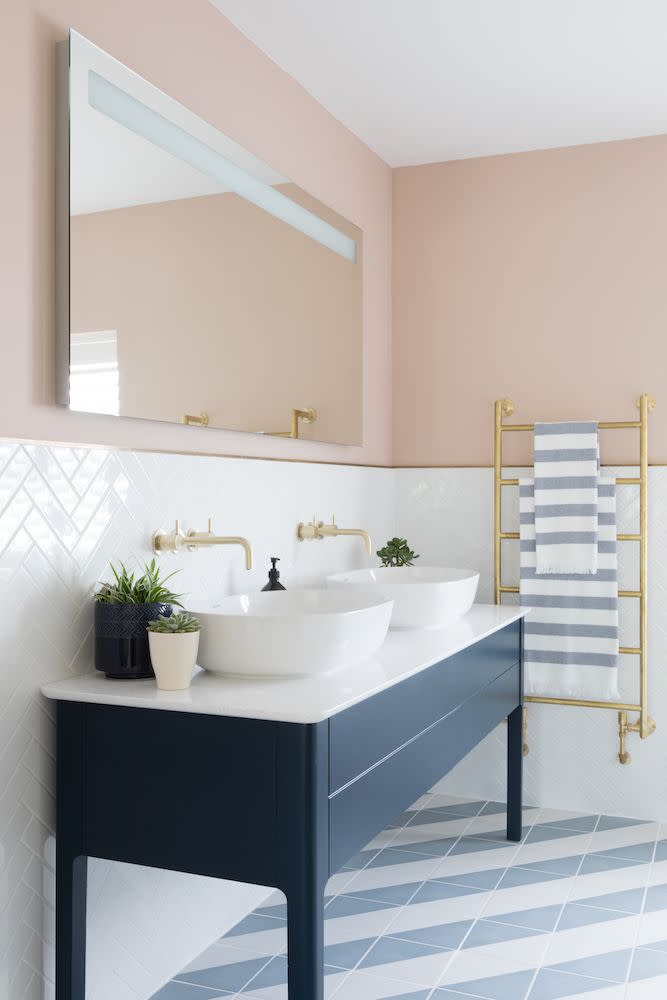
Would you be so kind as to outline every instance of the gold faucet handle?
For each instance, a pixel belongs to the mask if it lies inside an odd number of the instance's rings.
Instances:
[[[152,539],[154,553],[166,551],[175,552],[180,551],[185,541],[185,536],[181,528],[180,520],[176,518],[173,532],[171,532],[161,529],[155,532]]]

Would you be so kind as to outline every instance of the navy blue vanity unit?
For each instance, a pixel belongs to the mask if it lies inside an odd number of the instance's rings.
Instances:
[[[85,1000],[85,934],[87,858],[97,857],[275,887],[287,895],[289,1000],[323,1000],[324,895],[326,882],[347,860],[445,774],[503,719],[508,717],[508,782],[507,837],[521,839],[522,727],[522,609],[476,606],[463,621],[442,632],[392,632],[375,660],[326,678],[262,681],[225,679],[200,672],[189,692],[158,693],[152,681],[118,682],[88,675],[44,687],[44,694],[57,700],[57,803],[56,1000]]]

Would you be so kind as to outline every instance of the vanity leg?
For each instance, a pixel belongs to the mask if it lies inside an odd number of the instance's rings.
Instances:
[[[324,886],[305,883],[295,892],[288,894],[287,906],[288,938],[288,1000],[324,1000]]]
[[[520,842],[522,834],[522,784],[523,762],[523,708],[519,704],[508,717],[507,736],[507,839]]]
[[[88,706],[60,701],[57,708],[56,876],[56,1000],[85,1000],[87,858],[83,838],[84,792],[83,772],[84,722]]]
[[[56,1000],[85,1000],[86,927],[87,857],[72,857],[57,847],[56,880]]]

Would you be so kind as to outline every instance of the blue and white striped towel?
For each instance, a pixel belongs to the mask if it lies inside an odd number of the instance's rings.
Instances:
[[[533,479],[520,479],[520,602],[533,609],[525,621],[524,644],[525,690],[528,695],[599,700],[618,700],[618,662],[619,640],[615,481],[601,478],[598,487],[599,520],[597,550],[598,570],[593,574],[564,573],[539,575],[536,564],[535,489]]]
[[[535,518],[537,553],[536,567],[539,574],[578,573],[595,573],[597,569],[599,444],[597,422],[536,423],[534,431]]]

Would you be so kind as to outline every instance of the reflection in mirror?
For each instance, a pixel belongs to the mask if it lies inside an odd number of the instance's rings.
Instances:
[[[67,322],[68,376],[65,402],[73,409],[353,444],[361,444],[362,392],[362,232],[197,116],[74,32],[70,36],[69,89],[69,314]]]

